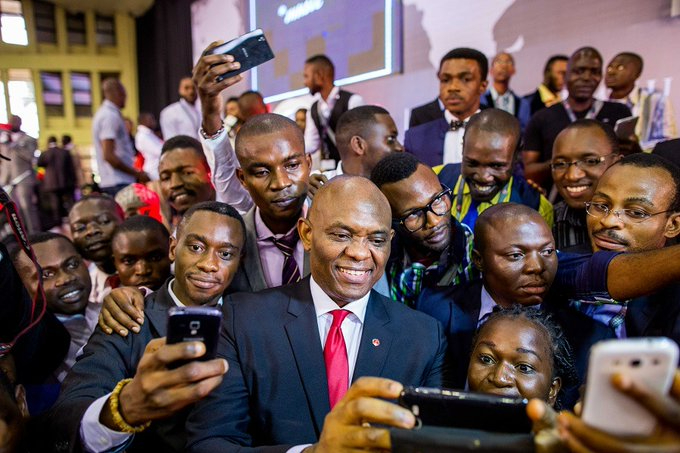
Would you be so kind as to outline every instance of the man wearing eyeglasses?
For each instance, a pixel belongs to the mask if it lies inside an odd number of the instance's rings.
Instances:
[[[595,120],[583,119],[570,124],[556,137],[551,164],[552,178],[562,200],[555,204],[553,233],[558,250],[565,252],[590,253],[591,249],[586,222],[585,203],[591,200],[599,179],[605,170],[620,159],[616,137],[611,127]]]
[[[423,287],[450,286],[479,279],[479,275],[471,262],[472,234],[470,229],[456,220],[451,213],[451,189],[441,184],[433,170],[408,153],[393,153],[382,159],[372,171],[371,179],[387,197],[392,210],[393,226],[396,233],[386,271],[392,299],[413,307]]]
[[[651,251],[659,251],[680,234],[680,168],[660,157],[652,154],[640,153],[625,157],[605,171],[600,178],[590,202],[585,203],[587,215],[587,225],[593,252],[603,251],[626,252],[648,252],[644,254],[631,254],[632,259],[638,259],[638,273],[640,277],[649,273],[646,284],[642,285],[641,292],[656,285],[663,274],[672,275],[678,262],[670,256],[665,262],[656,262],[648,260]],[[680,284],[671,279],[671,284],[652,294],[626,300],[622,298],[596,304],[572,301],[572,305],[580,311],[610,326],[619,338],[664,335],[680,342]],[[610,274],[617,273],[615,259],[609,269]]]

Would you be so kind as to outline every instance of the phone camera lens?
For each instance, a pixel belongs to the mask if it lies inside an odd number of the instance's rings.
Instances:
[[[639,359],[633,359],[635,360],[631,360],[630,365],[635,368],[640,366],[641,364],[641,360]]]

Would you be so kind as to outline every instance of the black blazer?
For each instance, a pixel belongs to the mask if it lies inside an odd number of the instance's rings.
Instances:
[[[415,308],[436,318],[443,324],[449,346],[447,358],[451,366],[446,377],[447,384],[454,388],[464,388],[467,377],[467,371],[481,307],[481,299],[482,281],[456,287],[426,288],[420,296]],[[551,292],[541,308],[551,313],[562,327],[567,338],[574,351],[576,366],[581,380],[585,378],[590,347],[598,341],[615,337],[611,329],[579,312],[566,307],[566,302]]]
[[[413,108],[411,112],[409,123],[409,128],[432,121],[437,119],[444,118],[444,112],[440,107],[438,98],[435,98],[435,100],[429,103]]]
[[[253,446],[276,446],[269,449],[285,452],[290,446],[317,442],[325,419],[330,409],[322,346],[319,338],[317,320],[310,289],[310,279],[306,278],[295,284],[270,289],[257,293],[238,293],[231,296],[225,307],[225,321],[218,354],[229,362],[229,369],[221,385],[206,398],[196,405],[187,422],[189,436],[188,451],[197,452],[234,451]],[[362,376],[377,376],[390,378],[408,385],[440,386],[446,343],[441,327],[434,319],[388,299],[372,290],[366,311],[361,342],[352,380]]]
[[[116,334],[106,335],[98,326],[63,384],[61,395],[49,415],[48,440],[55,451],[64,452],[68,451],[73,452],[81,451],[80,422],[91,403],[112,391],[117,383],[122,379],[134,377],[139,362],[149,341],[166,335],[167,310],[175,305],[169,294],[166,283],[156,292],[145,298],[145,321],[138,334],[131,333],[124,338]],[[152,423],[149,429],[135,436],[133,442],[125,451],[132,452],[156,451],[173,452],[182,452],[185,441],[185,432],[183,428],[188,409],[169,419]]]

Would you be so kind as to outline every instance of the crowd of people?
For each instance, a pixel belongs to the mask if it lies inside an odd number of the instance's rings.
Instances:
[[[302,74],[316,102],[290,118],[269,112],[260,92],[248,91],[224,102],[220,93],[241,81],[241,76],[218,80],[218,76],[240,67],[231,55],[203,55],[179,86],[179,99],[156,116],[142,112],[134,141],[120,111],[126,102],[126,90],[116,78],[103,81],[104,102],[93,119],[93,141],[100,181],[89,194],[74,199],[75,167],[65,146],[48,148],[37,160],[46,170],[69,167],[44,180],[55,228],[40,227],[15,177],[5,182],[20,209],[24,224],[9,222],[15,234],[0,247],[0,285],[6,297],[0,307],[0,446],[5,451],[232,451],[253,447],[283,451],[390,450],[392,428],[413,429],[417,415],[393,402],[406,386],[444,387],[527,399],[538,451],[677,451],[680,445],[680,372],[669,395],[657,395],[626,375],[613,376],[612,385],[647,408],[659,423],[648,437],[623,438],[589,427],[574,412],[586,378],[590,348],[600,340],[663,336],[680,343],[680,208],[680,144],[668,119],[666,101],[637,88],[643,58],[626,51],[614,57],[606,69],[609,100],[593,98],[602,78],[604,61],[596,48],[584,47],[570,55],[549,57],[538,90],[521,98],[509,86],[515,71],[513,56],[504,52],[490,59],[475,49],[455,48],[443,56],[438,72],[440,91],[435,101],[413,109],[403,145],[390,112],[334,85],[334,65],[325,54],[308,58]],[[218,307],[224,315],[216,359],[203,360],[207,347],[200,341],[166,344],[168,310],[181,307]],[[20,119],[15,116],[1,153],[12,160],[0,168],[23,164],[33,179],[34,140],[20,132]],[[634,115],[640,117],[636,134],[616,134],[615,122]],[[667,138],[651,153],[649,130],[660,131],[658,121],[666,122]]]

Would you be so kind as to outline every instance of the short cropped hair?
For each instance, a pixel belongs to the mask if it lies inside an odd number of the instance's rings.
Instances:
[[[64,235],[48,231],[44,232],[38,232],[30,234],[27,236],[28,241],[32,246],[54,240],[63,240],[70,244],[75,250],[75,247],[70,239]],[[18,243],[9,248],[10,259],[15,262],[20,252],[24,250],[23,249]]]
[[[568,62],[569,58],[567,55],[561,54],[557,54],[559,55],[554,55],[549,58],[546,63],[543,71],[544,75],[547,75],[551,70],[555,62],[561,61]]]
[[[418,165],[423,165],[413,154],[407,153],[390,153],[378,162],[371,173],[371,181],[379,188],[386,184],[393,183],[406,179],[416,172]]]
[[[629,59],[633,61],[633,62],[636,67],[636,78],[640,76],[642,72],[643,68],[643,59],[639,54],[631,52],[621,52],[614,58],[621,56]]]
[[[116,202],[114,198],[107,194],[101,193],[92,193],[86,196],[85,196],[75,203],[71,209],[71,211],[77,206],[84,202],[93,201],[103,201],[107,203],[110,203],[113,210],[121,219],[125,219],[125,213],[121,206]]]
[[[517,152],[521,138],[520,124],[515,116],[500,109],[493,108],[489,108],[480,111],[479,113],[473,115],[468,122],[465,128],[464,141],[468,134],[477,130],[488,132],[493,132],[513,137],[513,149]]]
[[[646,153],[635,153],[625,157],[613,165],[626,165],[641,168],[659,168],[664,170],[669,173],[673,181],[674,187],[674,195],[669,206],[669,210],[673,212],[680,212],[680,168],[669,160],[658,155]]]
[[[349,110],[342,114],[338,121],[336,128],[336,141],[339,148],[341,143],[347,142],[351,137],[356,135],[364,137],[367,134],[370,127],[375,121],[375,117],[380,114],[389,115],[388,111],[381,107],[373,105],[364,105]]]
[[[196,139],[192,137],[185,135],[178,135],[168,139],[162,146],[161,155],[176,149],[185,148],[192,149],[195,153],[199,155],[205,160],[205,157],[201,143]]]
[[[475,49],[469,48],[455,48],[446,53],[440,61],[440,65],[439,69],[440,71],[445,61],[452,59],[466,59],[475,60],[478,64],[480,71],[482,81],[487,80],[488,70],[488,61],[486,56],[481,52]]]
[[[236,137],[235,148],[237,156],[244,145],[243,143],[253,140],[257,140],[257,136],[273,134],[289,128],[296,134],[301,142],[304,143],[304,137],[302,132],[295,121],[282,115],[270,113],[257,115],[247,120],[241,127]]]
[[[244,246],[245,248],[246,233],[246,229],[244,221],[242,217],[237,210],[230,205],[226,203],[215,201],[205,201],[192,206],[184,214],[177,228],[176,236],[179,236],[179,234],[185,225],[196,212],[204,211],[216,213],[220,215],[233,218],[237,220],[241,226],[244,239]]]
[[[308,58],[305,62],[305,64],[311,64],[322,68],[327,71],[330,71],[331,78],[334,78],[335,74],[335,68],[333,63],[329,57],[323,54],[318,54]]]
[[[156,233],[169,241],[169,233],[165,226],[162,223],[151,217],[143,215],[136,215],[125,220],[117,226],[112,235],[112,242],[118,236],[127,232],[139,232],[148,231]]]
[[[618,139],[613,129],[610,125],[597,120],[584,118],[585,119],[579,119],[569,124],[563,131],[572,129],[579,130],[589,129],[592,128],[601,130],[605,135],[613,153],[619,153],[619,148]]]

